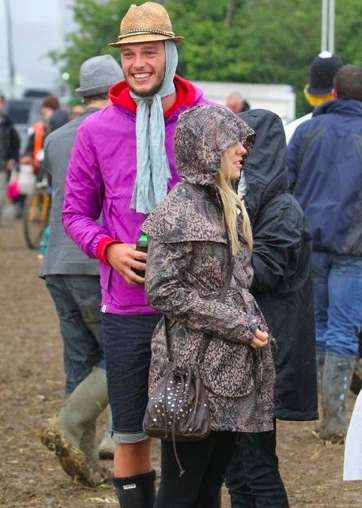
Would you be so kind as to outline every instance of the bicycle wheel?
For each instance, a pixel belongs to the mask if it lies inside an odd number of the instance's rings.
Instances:
[[[25,203],[23,225],[24,231],[24,235],[27,245],[31,249],[38,249],[42,235],[43,232],[48,223],[49,218],[50,200],[50,194],[44,189],[37,189],[32,195],[28,196]]]

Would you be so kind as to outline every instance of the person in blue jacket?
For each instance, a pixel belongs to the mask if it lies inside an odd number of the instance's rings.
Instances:
[[[325,103],[314,111],[312,119],[298,127],[288,147],[288,162],[290,187],[305,213],[310,227],[313,240],[312,268],[314,283],[314,297],[318,364],[322,397],[322,422],[317,432],[323,441],[340,442],[344,440],[346,429],[345,403],[358,351],[358,334],[362,323],[362,68],[354,65],[345,65],[337,71],[334,82],[334,100]]]

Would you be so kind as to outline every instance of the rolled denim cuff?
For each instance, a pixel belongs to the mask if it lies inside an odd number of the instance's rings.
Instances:
[[[144,441],[150,438],[149,437],[145,432],[143,432],[125,433],[112,431],[111,433],[111,437],[113,441],[117,444],[133,444]]]

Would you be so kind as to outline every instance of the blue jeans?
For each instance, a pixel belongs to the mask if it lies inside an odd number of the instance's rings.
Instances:
[[[345,356],[358,354],[358,339],[357,335],[362,325],[362,257],[339,256],[315,251],[312,258],[316,331],[317,352],[330,351]]]
[[[46,285],[54,302],[59,321],[61,334],[63,339],[64,355],[65,389],[67,396],[89,375],[93,367],[105,368],[100,321],[100,296],[99,277],[87,275],[46,275],[45,279]]]

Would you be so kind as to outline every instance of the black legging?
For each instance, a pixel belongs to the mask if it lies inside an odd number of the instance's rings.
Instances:
[[[278,463],[278,459],[276,453],[276,434],[274,430],[269,432],[253,433],[244,433],[239,435],[238,441],[235,453],[227,470],[225,479],[231,499],[231,504],[232,508],[289,508],[288,500],[285,488],[279,472]]]
[[[162,442],[161,455],[161,482],[154,508],[217,508],[219,504],[219,492],[224,479],[225,471],[235,449],[236,434],[231,432],[212,432],[207,439],[190,443],[177,443],[177,451],[185,473],[180,479],[179,474],[179,469],[176,462],[173,450],[172,443]]]

